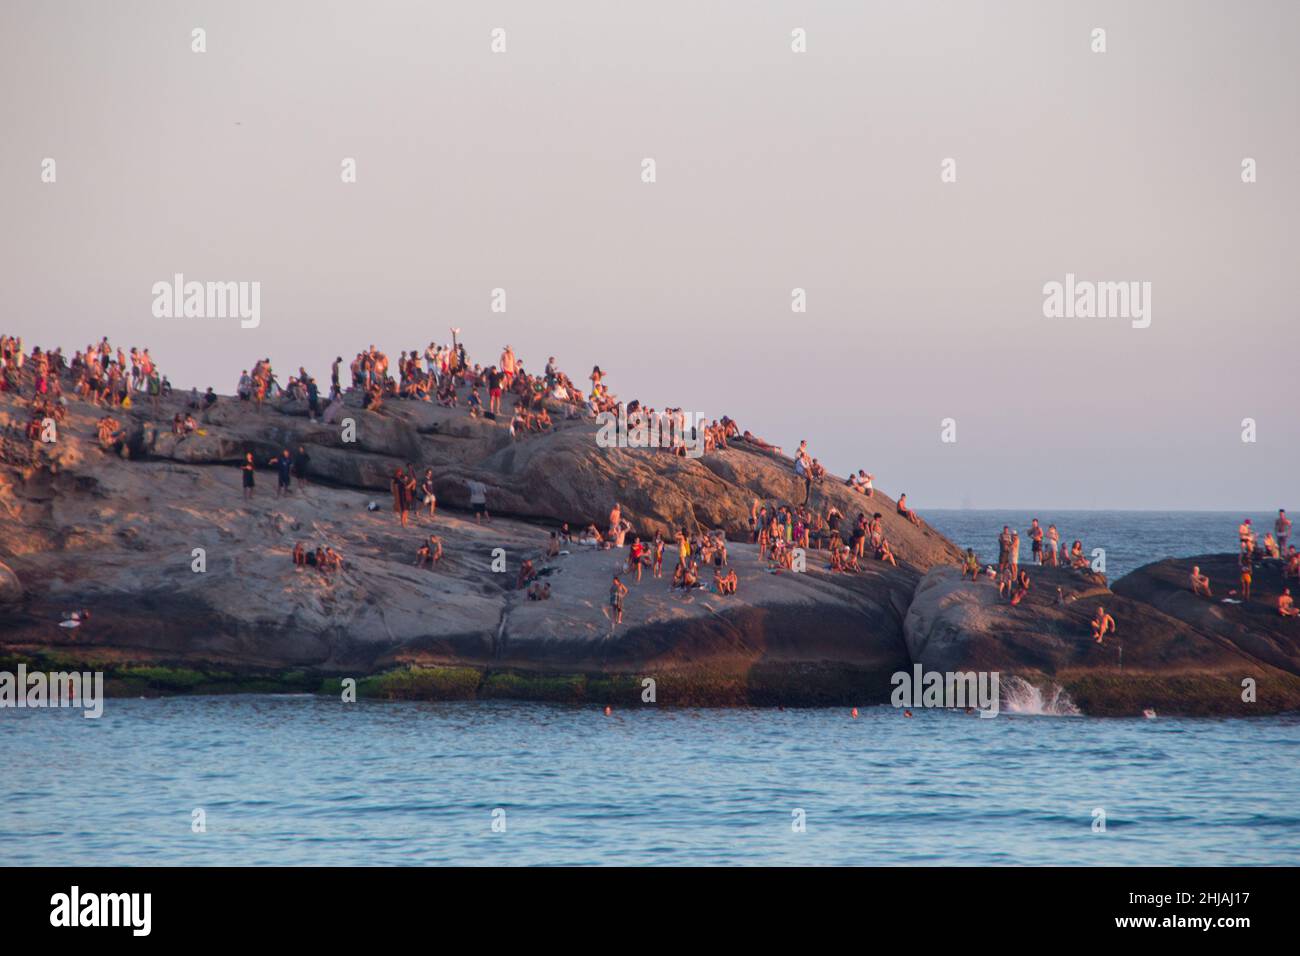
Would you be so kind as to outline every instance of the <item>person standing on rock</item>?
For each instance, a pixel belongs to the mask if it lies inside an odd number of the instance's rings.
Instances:
[[[1058,565],[1059,532],[1054,524],[1050,524],[1046,535],[1047,541],[1047,563],[1054,567]]]
[[[273,459],[268,463],[278,469],[278,479],[276,497],[278,498],[285,494],[290,493],[290,488],[292,469],[292,459],[289,449],[285,448],[280,455]]]
[[[1020,538],[1018,532],[1012,532],[1009,554],[1009,561],[1013,577],[1017,574],[1018,570],[1020,551]]]
[[[395,471],[390,483],[391,490],[393,497],[393,510],[399,514],[400,522],[403,528],[408,527],[408,514],[410,503],[408,480],[404,470],[399,467]]]
[[[1276,520],[1274,530],[1276,537],[1279,553],[1286,554],[1287,544],[1291,532],[1292,524],[1284,509],[1279,509],[1278,516]]]
[[[609,516],[609,530],[608,537],[612,538],[617,532],[621,522],[621,507],[616,500]]]
[[[616,574],[613,578],[609,593],[609,597],[611,621],[611,628],[622,623],[624,604],[624,598],[629,590]]]
[[[421,487],[421,491],[423,503],[427,506],[429,519],[433,520],[435,516],[437,501],[433,473],[431,468],[426,470]]]
[[[307,483],[307,473],[310,457],[306,451],[304,445],[300,444],[296,452],[293,457],[292,468],[293,474],[297,480],[297,484],[300,491],[304,491]]]
[[[255,482],[255,465],[253,453],[249,451],[246,455],[244,463],[241,467],[243,494],[245,500],[249,500],[253,497]]]
[[[1243,601],[1249,601],[1253,579],[1253,549],[1247,548],[1242,550],[1239,559],[1240,583],[1241,596]]]
[[[1044,534],[1038,518],[1034,518],[1028,532],[1031,542],[1031,550],[1034,563],[1041,566],[1044,562],[1043,557],[1043,542]]]
[[[487,487],[481,482],[472,479],[467,481],[470,505],[475,517],[476,523],[480,523],[484,520],[490,521],[490,515],[487,510],[486,501]]]

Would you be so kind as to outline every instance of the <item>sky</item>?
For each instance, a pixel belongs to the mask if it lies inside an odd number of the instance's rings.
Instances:
[[[787,451],[804,439],[834,474],[865,467],[888,494],[907,493],[914,508],[1298,509],[1297,268],[1300,174],[1299,4],[1284,2],[675,2],[405,2],[4,0],[0,7],[0,247],[6,311],[0,330],[70,352],[100,338],[150,349],[174,384],[232,392],[241,370],[268,356],[284,378],[301,364],[324,381],[330,361],[375,343],[391,357],[461,329],[472,360],[494,362],[507,343],[537,372],[551,354],[579,381],[598,363],[620,398],[732,418]],[[260,324],[244,329],[236,318],[154,317],[152,287],[179,272],[189,280],[260,282]],[[1150,282],[1149,328],[1122,317],[1045,317],[1044,286],[1070,275],[1097,282]],[[506,290],[506,312],[492,312],[493,289]],[[792,312],[792,289],[805,290],[806,312]],[[343,182],[344,159],[355,159],[356,182]],[[206,52],[193,51],[193,29],[205,30]],[[1244,159],[1255,160],[1256,181],[1243,183]]]

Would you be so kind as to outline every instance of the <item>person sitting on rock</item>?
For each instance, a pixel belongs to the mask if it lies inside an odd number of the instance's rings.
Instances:
[[[558,557],[560,553],[560,539],[556,532],[552,531],[548,540],[546,556],[549,559]]]
[[[897,568],[898,563],[890,545],[887,539],[881,538],[880,544],[876,551],[876,556],[878,560],[888,563]]]
[[[689,590],[696,589],[699,585],[699,568],[698,563],[692,560],[686,567],[683,584],[684,589]]]
[[[1014,606],[1018,605],[1027,595],[1030,589],[1030,577],[1027,570],[1021,570],[1017,575],[1010,603]]]
[[[998,568],[996,582],[999,597],[1006,599],[1010,598],[1015,579],[1009,563]]]
[[[1091,628],[1094,639],[1097,644],[1103,644],[1105,637],[1109,634],[1114,634],[1116,630],[1116,624],[1114,618],[1105,611],[1104,606],[1099,605],[1095,615],[1091,622]]]
[[[843,570],[847,573],[856,572],[861,570],[858,559],[858,555],[846,546],[846,553],[844,559],[844,566]],[[891,554],[889,560],[893,560]]]
[[[906,502],[906,492],[900,495],[896,505],[896,509],[899,514],[907,518],[913,525],[920,526],[920,519],[913,510],[909,508]]]
[[[723,595],[728,595],[736,593],[737,577],[733,569],[728,568],[724,574],[720,568],[715,568],[714,577],[714,585],[716,593]]]
[[[963,560],[962,580],[964,581],[968,574],[973,582],[977,581],[980,569],[980,563],[972,548],[968,547]]]
[[[1278,598],[1277,605],[1279,614],[1284,617],[1295,617],[1300,616],[1300,609],[1296,608],[1292,597],[1289,588],[1284,588]]]
[[[1210,585],[1210,580],[1207,575],[1201,573],[1199,566],[1194,566],[1192,570],[1189,578],[1192,591],[1196,595],[1211,598],[1212,596]]]
[[[524,559],[521,564],[517,577],[516,584],[516,589],[522,589],[528,584],[536,579],[537,575],[533,563],[530,559]]]
[[[1267,558],[1276,559],[1280,557],[1277,543],[1271,531],[1265,534],[1263,545],[1264,553]]]
[[[1088,569],[1089,563],[1083,552],[1082,542],[1076,539],[1073,543],[1069,555],[1069,566],[1074,569],[1079,570]]]
[[[537,601],[544,600],[549,600],[551,595],[551,587],[549,582],[543,583],[535,580],[527,592],[528,599]]]
[[[427,541],[423,543],[417,552],[416,566],[421,569],[427,565],[431,571],[444,554],[441,539],[436,535],[430,535]]]
[[[1295,546],[1289,546],[1286,553],[1283,574],[1284,580],[1292,578],[1300,579],[1300,553]]]
[[[840,545],[834,548],[830,554],[830,562],[829,567],[830,571],[838,573],[845,571],[845,555],[849,547]]]

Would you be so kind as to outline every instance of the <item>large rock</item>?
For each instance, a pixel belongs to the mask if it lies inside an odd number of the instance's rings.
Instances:
[[[0,542],[0,552],[31,586],[0,620],[0,647],[25,653],[51,651],[109,662],[150,662],[229,672],[298,669],[357,676],[404,665],[446,665],[537,674],[618,674],[660,678],[662,702],[685,701],[675,689],[689,685],[691,703],[860,703],[885,698],[889,674],[908,665],[901,622],[920,572],[932,559],[956,553],[940,535],[897,519],[888,500],[878,496],[904,566],[898,569],[871,562],[860,575],[831,574],[825,553],[811,552],[807,574],[770,573],[750,543],[731,542],[731,557],[742,582],[737,596],[669,593],[666,579],[631,582],[624,623],[613,629],[606,612],[609,581],[627,553],[575,548],[546,567],[554,597],[532,603],[511,586],[522,558],[540,560],[552,527],[604,520],[616,496],[641,533],[699,523],[744,531],[751,501],[803,498],[786,460],[741,448],[689,461],[654,451],[602,450],[590,422],[513,443],[505,426],[424,405],[397,403],[378,413],[348,411],[356,416],[358,443],[344,443],[336,429],[267,407],[263,414],[232,400],[205,414],[201,434],[180,438],[152,427],[144,412],[118,414],[133,435],[128,458],[100,449],[93,439],[95,412],[75,403],[59,445],[0,468],[0,489],[22,534]],[[442,489],[439,517],[403,530],[390,509],[388,475],[410,461],[435,468]],[[261,470],[254,499],[243,501],[237,464],[248,450],[261,462],[302,442],[311,452],[313,485],[277,499],[273,471]],[[348,568],[333,578],[294,569],[289,554],[297,541],[330,544],[345,554]],[[480,525],[451,506],[465,502],[468,475],[490,483],[493,522]],[[415,549],[430,529],[442,536],[447,557],[435,571],[414,568]],[[841,502],[846,515],[866,500],[830,483],[820,490]],[[57,626],[65,611],[90,609],[90,621],[74,631]],[[507,573],[492,572],[494,549],[505,551]],[[200,548],[204,570],[193,569]]]
[[[15,573],[4,563],[0,561],[0,605],[15,604],[22,600],[23,594],[23,589]]]
[[[1116,582],[1114,590],[1125,597],[1151,605],[1170,616],[1220,640],[1248,657],[1295,674],[1300,674],[1300,619],[1282,617],[1277,610],[1277,598],[1287,583],[1283,581],[1281,561],[1268,561],[1256,567],[1253,577],[1251,602],[1235,604],[1223,602],[1240,584],[1236,554],[1214,554],[1188,558],[1170,559],[1143,566]],[[1190,589],[1190,571],[1196,565],[1210,578],[1213,599],[1195,596]]]
[[[933,568],[918,585],[904,625],[909,655],[928,671],[992,671],[1015,676],[1041,687],[1051,684],[1064,688],[1085,713],[1135,715],[1148,708],[1173,714],[1252,714],[1300,708],[1299,678],[1153,606],[1107,588],[1102,576],[1052,568],[1030,568],[1031,588],[1028,598],[1015,608],[1000,598],[991,580],[963,581],[958,568]],[[1118,632],[1101,647],[1093,641],[1089,622],[1100,604],[1115,618]],[[1254,678],[1260,691],[1256,703],[1242,701],[1242,680]]]

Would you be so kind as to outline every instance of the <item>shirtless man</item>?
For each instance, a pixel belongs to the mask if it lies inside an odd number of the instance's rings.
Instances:
[[[1210,586],[1210,581],[1207,575],[1201,573],[1199,566],[1194,566],[1190,575],[1190,580],[1191,588],[1194,594],[1208,598],[1212,597]]]
[[[1037,518],[1033,518],[1031,527],[1028,531],[1028,535],[1031,541],[1031,551],[1034,563],[1041,566],[1044,563],[1043,558],[1043,545],[1044,533]]]
[[[1279,614],[1284,617],[1295,617],[1300,616],[1300,610],[1295,607],[1289,588],[1285,588],[1279,597],[1277,603]]]
[[[1275,523],[1274,530],[1276,537],[1279,553],[1285,553],[1287,549],[1287,544],[1291,531],[1292,524],[1284,509],[1279,509],[1278,516]]]
[[[1107,634],[1114,634],[1117,627],[1112,616],[1106,613],[1104,607],[1099,605],[1096,614],[1090,623],[1095,642],[1102,645]]]
[[[914,511],[907,506],[906,499],[906,493],[902,493],[898,499],[896,507],[899,514],[907,518],[913,525],[920,526],[920,520]]]

